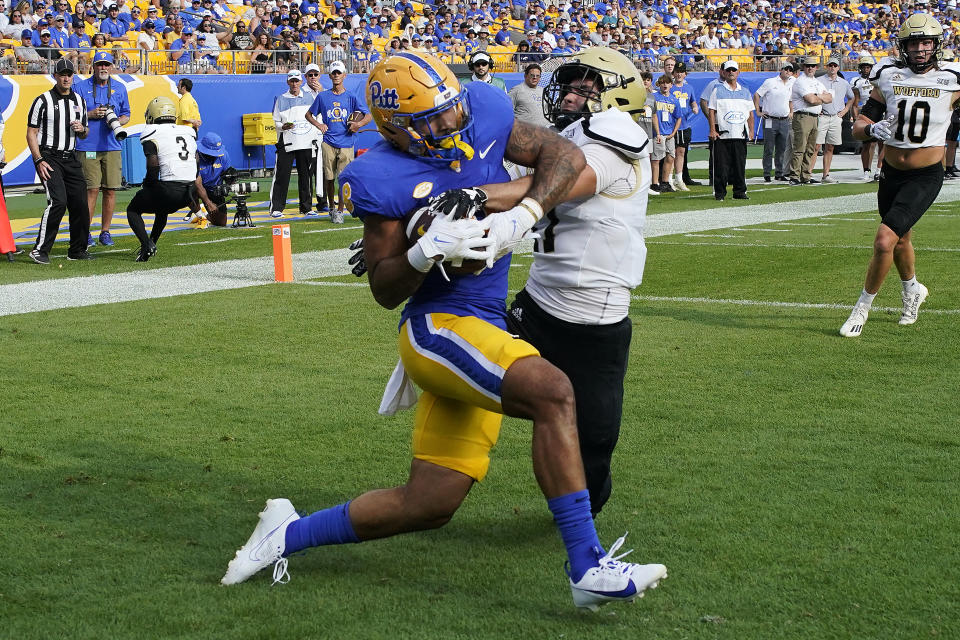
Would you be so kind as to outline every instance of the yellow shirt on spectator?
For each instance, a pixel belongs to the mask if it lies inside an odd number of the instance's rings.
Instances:
[[[198,105],[196,101],[190,93],[184,93],[181,97],[177,105],[176,124],[180,125],[193,126],[185,120],[192,120],[201,121],[201,118]]]

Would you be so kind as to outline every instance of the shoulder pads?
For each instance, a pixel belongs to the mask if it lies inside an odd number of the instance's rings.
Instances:
[[[601,144],[615,149],[629,158],[638,160],[647,149],[649,140],[645,132],[629,115],[615,108],[611,108],[606,111],[575,122],[562,131],[561,135],[570,139],[579,146],[589,143]]]

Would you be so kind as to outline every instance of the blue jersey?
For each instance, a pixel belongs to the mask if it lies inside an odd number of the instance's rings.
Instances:
[[[231,166],[229,155],[225,150],[224,155],[219,157],[211,156],[202,153],[198,154],[198,172],[204,188],[208,189],[219,185],[222,181],[222,173]]]
[[[506,93],[485,83],[471,83],[462,88],[475,126],[462,138],[474,149],[473,159],[462,160],[459,173],[445,164],[419,158],[395,148],[386,141],[380,141],[369,151],[348,164],[339,177],[344,199],[352,203],[352,213],[362,219],[372,214],[399,220],[426,203],[427,198],[448,190],[510,181],[502,163],[514,121],[512,102]],[[401,324],[412,316],[435,312],[478,317],[505,330],[507,285],[510,257],[506,256],[478,275],[451,275],[451,282],[445,281],[437,269],[432,269],[421,286],[409,300],[401,315]]]
[[[348,90],[340,94],[334,94],[331,89],[318,94],[309,111],[314,115],[321,115],[320,120],[329,127],[323,135],[323,142],[334,148],[351,148],[355,145],[356,134],[350,133],[347,127],[347,118],[355,111],[360,111],[366,114],[369,110],[365,102],[354,93]]]
[[[675,123],[682,122],[682,111],[679,103],[677,99],[671,95],[665,96],[658,92],[653,96],[655,100],[656,118],[659,134],[666,136],[673,132]]]
[[[100,106],[110,105],[118,117],[130,116],[131,112],[129,104],[127,91],[124,85],[113,77],[109,77],[105,86],[96,85],[94,76],[73,84],[73,90],[83,97],[88,109],[93,109]],[[76,149],[80,151],[119,151],[122,147],[121,143],[115,137],[105,118],[88,120],[89,130],[87,137],[76,141]]]
[[[680,106],[682,114],[681,129],[689,128],[694,115],[692,108],[696,101],[696,96],[692,87],[688,82],[684,82],[681,86],[673,85],[670,90],[671,95],[676,98]]]

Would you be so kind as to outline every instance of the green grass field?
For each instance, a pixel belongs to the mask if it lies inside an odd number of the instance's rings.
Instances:
[[[365,490],[403,483],[409,464],[410,412],[384,419],[375,412],[395,360],[396,313],[377,307],[362,279],[334,276],[185,296],[0,316],[0,389],[0,639],[58,638],[622,638],[960,638],[960,438],[959,425],[960,205],[935,204],[915,233],[919,276],[932,292],[915,326],[898,327],[899,283],[892,273],[859,340],[842,339],[836,333],[859,292],[876,226],[874,185],[851,184],[798,189],[751,188],[751,204],[802,209],[805,200],[863,193],[863,208],[829,216],[650,238],[646,275],[631,310],[634,332],[621,441],[615,458],[614,496],[596,523],[606,545],[629,529],[630,560],[666,563],[671,576],[635,605],[606,607],[597,615],[574,610],[562,568],[564,551],[531,472],[529,423],[507,419],[487,477],[445,529],[359,545],[316,549],[290,560],[291,583],[271,588],[267,574],[230,589],[218,584],[228,561],[251,532],[266,498],[284,496],[305,513],[343,501]],[[50,267],[0,261],[0,285],[72,276],[129,272],[271,254],[269,227],[165,233],[157,258],[145,265],[133,264],[131,237],[89,264],[56,260]],[[321,221],[293,222],[294,252],[341,249],[360,233]],[[704,189],[652,198],[649,215],[722,206]],[[38,195],[8,200],[13,217],[30,215]],[[510,288],[522,288],[531,256],[517,255]],[[253,236],[260,238],[201,245],[184,243]],[[0,308],[14,290],[0,286]]]

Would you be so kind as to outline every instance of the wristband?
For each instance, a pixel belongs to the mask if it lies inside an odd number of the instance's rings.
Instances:
[[[516,206],[525,208],[534,219],[534,224],[543,217],[543,210],[541,204],[532,198],[526,197]]]
[[[427,273],[436,262],[433,258],[427,257],[419,243],[415,243],[406,253],[407,260],[414,269],[422,273]]]
[[[864,128],[864,132],[867,137],[873,137],[872,134],[872,127],[874,126],[872,123],[867,125]]]
[[[44,159],[42,156],[38,158],[34,158],[33,160],[35,167],[39,165],[39,163],[44,161]]]

